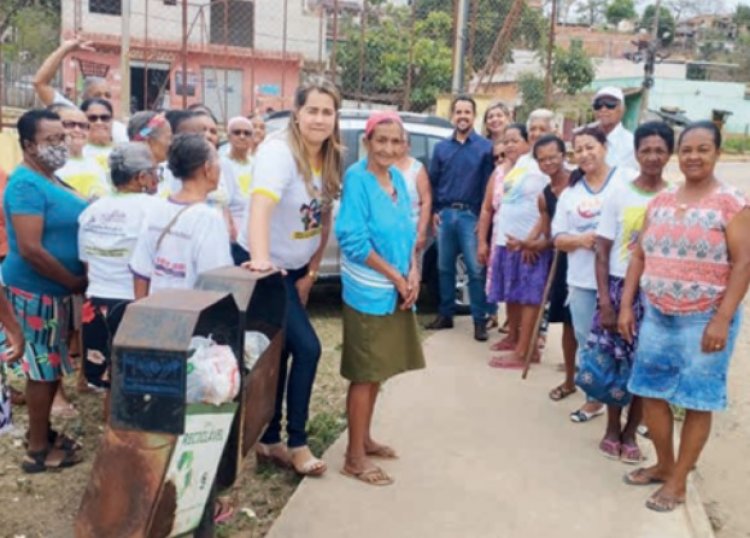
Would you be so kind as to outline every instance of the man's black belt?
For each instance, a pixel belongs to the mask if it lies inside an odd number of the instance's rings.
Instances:
[[[451,209],[460,210],[472,210],[472,206],[468,204],[457,202],[453,202],[455,203],[449,203],[447,207]]]

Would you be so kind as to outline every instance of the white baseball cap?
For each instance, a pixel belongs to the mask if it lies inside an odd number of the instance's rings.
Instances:
[[[620,102],[624,102],[624,96],[623,92],[620,88],[611,86],[599,89],[595,95],[594,100],[598,98],[606,96],[613,97],[620,101]]]

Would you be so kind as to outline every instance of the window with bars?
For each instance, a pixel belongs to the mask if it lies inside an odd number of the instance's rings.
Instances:
[[[119,16],[122,15],[122,4],[121,0],[89,0],[89,12],[92,13],[110,15],[115,15]]]
[[[211,3],[210,14],[210,43],[215,44],[252,48],[254,40],[254,2],[246,0],[224,0]]]

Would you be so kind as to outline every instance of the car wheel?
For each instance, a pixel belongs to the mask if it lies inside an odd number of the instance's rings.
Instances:
[[[428,305],[435,308],[437,310],[439,306],[439,272],[437,266],[437,246],[436,243],[429,247],[423,257],[423,265],[422,280],[428,293],[430,299]],[[468,274],[465,263],[462,256],[458,256],[456,268],[456,298],[455,315],[463,316],[470,314],[470,303],[468,281]]]
[[[456,302],[455,311],[457,315],[468,315],[471,313],[470,309],[469,278],[468,271],[463,256],[461,255],[457,258],[456,269]]]

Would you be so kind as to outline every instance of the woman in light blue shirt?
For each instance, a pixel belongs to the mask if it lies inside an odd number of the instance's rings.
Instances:
[[[376,398],[382,382],[398,373],[425,367],[413,307],[418,295],[420,277],[415,256],[416,226],[410,217],[411,207],[406,184],[400,172],[393,165],[399,157],[404,140],[402,123],[398,115],[392,112],[376,112],[369,118],[365,130],[365,143],[369,158],[350,167],[345,175],[341,208],[334,228],[342,251],[343,318],[344,334],[340,374],[351,382],[347,399],[348,445],[342,473],[371,485],[389,485],[394,481],[385,471],[373,463],[370,458],[395,459],[397,455],[393,448],[375,442],[369,431]]]

